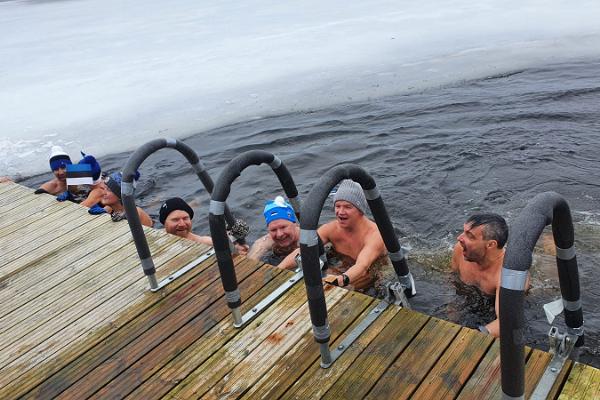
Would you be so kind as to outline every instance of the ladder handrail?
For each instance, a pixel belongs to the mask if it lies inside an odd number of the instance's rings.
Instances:
[[[155,276],[156,271],[152,257],[137,210],[134,197],[135,189],[133,184],[136,172],[146,158],[155,152],[163,148],[171,148],[180,152],[189,162],[204,186],[208,193],[212,192],[214,186],[211,178],[194,150],[184,143],[176,139],[168,138],[162,138],[150,141],[142,145],[131,154],[124,167],[122,173],[121,191],[122,201],[127,217],[128,222],[141,263],[144,273],[148,278],[151,290],[155,291],[161,288],[158,283]],[[235,220],[229,209],[225,205],[225,217],[229,227],[235,226]]]
[[[301,230],[300,243],[300,250],[311,319],[315,341],[321,345],[321,365],[325,367],[331,365],[331,359],[329,350],[330,330],[327,317],[327,311],[319,262],[317,229],[320,215],[325,201],[334,187],[344,179],[351,179],[361,185],[371,212],[381,234],[393,266],[406,295],[410,297],[416,293],[414,289],[414,282],[406,261],[405,253],[401,247],[374,179],[362,168],[353,164],[343,164],[333,168],[323,175],[312,188],[302,208],[300,223]]]
[[[524,333],[525,323],[523,303],[528,271],[532,262],[532,253],[537,241],[545,227],[551,223],[557,252],[556,257],[562,297],[565,305],[565,321],[570,333],[578,336],[576,346],[581,346],[584,340],[583,323],[583,316],[580,298],[580,290],[577,263],[574,245],[574,233],[570,209],[564,198],[555,192],[546,192],[537,195],[528,203],[511,228],[503,263],[499,296],[500,341],[502,388],[505,398],[524,398]]]
[[[235,180],[248,166],[255,165],[268,164],[276,175],[280,182],[285,193],[293,207],[297,216],[301,215],[297,189],[291,174],[280,159],[267,151],[257,150],[252,150],[243,153],[232,159],[222,171],[218,178],[211,196],[211,200],[209,212],[209,225],[220,273],[221,280],[225,293],[227,303],[232,312],[235,327],[240,327],[249,321],[243,319],[240,310],[242,303],[230,248],[228,244],[224,218],[225,202],[230,192],[231,186]],[[252,318],[259,314],[253,313]]]

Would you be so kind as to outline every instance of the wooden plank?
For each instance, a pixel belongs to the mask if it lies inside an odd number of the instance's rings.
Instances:
[[[435,365],[459,332],[460,326],[434,318],[431,318],[411,343],[410,348],[403,352],[381,377],[378,382],[367,395],[366,399],[378,399],[383,398],[406,399],[412,395],[429,372]]]
[[[463,388],[458,397],[459,400],[466,399],[470,399],[474,400],[500,398],[502,394],[500,376],[501,378],[500,362],[499,341],[495,340],[483,359],[471,377]],[[531,349],[527,347],[525,349],[525,358],[529,357]]]
[[[196,320],[185,325],[166,341],[150,351],[141,359],[133,364],[129,369],[120,374],[92,397],[97,399],[112,398],[123,398],[147,379],[155,380],[151,376],[179,355],[184,349],[193,344],[197,346],[197,340],[202,336],[199,332],[199,327],[202,326],[202,331],[206,332],[208,325],[200,324]],[[261,268],[245,279],[242,284],[249,287],[252,292],[259,290],[264,284],[266,277],[269,283],[266,287],[272,290],[276,286],[284,282],[287,278],[283,271],[266,271],[268,268]],[[232,326],[231,318],[226,318],[229,310],[223,297],[219,297],[218,304],[212,305],[223,310],[223,323]],[[129,354],[120,358],[121,363],[129,364],[131,358]],[[267,292],[263,290],[259,292],[262,298]],[[252,304],[256,304],[257,297],[253,297]],[[204,315],[198,315],[200,319],[206,321]],[[219,347],[215,347],[212,351],[216,351]],[[233,329],[237,334],[239,329]]]
[[[30,312],[45,306],[55,297],[59,297],[75,290],[86,282],[103,273],[101,270],[94,270],[81,274],[94,263],[118,251],[131,242],[129,228],[125,225],[119,223],[116,228],[109,225],[103,225],[96,230],[94,235],[84,235],[71,242],[63,251],[51,254],[36,264],[36,268],[29,268],[5,281],[5,285],[0,292],[0,302],[3,306],[0,312],[0,333],[12,326],[6,319],[10,313],[35,299],[35,305],[27,307]],[[103,228],[112,229],[114,236],[103,234]]]
[[[357,358],[365,349],[379,334],[388,323],[399,311],[399,307],[388,307],[377,320],[356,339],[353,343],[329,368],[325,369],[321,368],[319,363],[314,363],[299,380],[292,385],[287,392],[283,394],[282,399],[317,399],[322,397],[326,393],[336,380],[340,378],[355,362]],[[362,317],[359,317],[355,323],[357,324]],[[338,346],[337,341],[332,347]]]
[[[4,353],[0,354],[0,358],[5,365],[7,359],[11,360],[9,364],[0,369],[0,387],[5,385],[29,369],[55,356],[57,352],[77,341],[84,341],[98,329],[98,322],[109,326],[121,316],[128,315],[131,311],[132,305],[143,301],[147,297],[151,297],[147,290],[145,278],[138,274],[134,274],[139,278],[125,290],[115,293],[109,289],[98,295],[102,302],[84,315],[77,315],[77,319],[71,321],[74,317],[62,315],[51,321],[58,328],[63,323],[60,331],[53,330],[49,331],[45,329],[36,331],[29,335],[26,342],[20,341],[25,351],[18,351],[18,358],[14,358],[14,353],[6,357]],[[158,265],[167,262],[177,255],[171,248],[167,248],[155,258]]]
[[[230,313],[222,297],[193,321],[177,332],[173,340],[166,343],[156,350],[156,354],[147,356],[161,361],[142,368],[133,368],[137,372],[132,379],[126,380],[120,379],[119,385],[137,387],[133,392],[128,394],[127,398],[141,398],[145,399],[160,398],[191,374],[197,367],[201,365],[222,346],[243,330],[233,328]],[[277,287],[289,278],[289,272],[283,271],[281,273],[272,267],[264,266],[240,284],[242,298],[246,299],[243,304],[244,309],[251,308]],[[249,288],[259,291],[250,296]],[[123,396],[126,392],[120,389]],[[263,281],[268,283],[263,286]]]
[[[37,301],[13,314],[11,321],[17,320],[17,325],[12,327],[11,331],[0,335],[0,350],[18,339],[22,344],[29,341],[24,339],[33,331],[44,325],[44,334],[49,334],[66,322],[86,313],[111,296],[110,292],[117,292],[143,277],[142,271],[136,272],[137,257],[130,248],[125,247],[102,259],[90,260],[93,266],[86,271],[94,271],[95,279],[90,279],[89,274],[78,274],[79,282],[69,282],[68,289],[72,289],[66,292],[62,291],[64,285],[60,285],[52,290],[45,293],[49,298],[47,304],[39,309]],[[176,243],[182,247],[170,248],[173,254],[177,254],[177,259],[183,262],[197,257],[197,253],[181,244],[176,242],[170,245],[172,246]],[[73,289],[71,283],[76,283]],[[121,262],[114,262],[115,258]]]
[[[242,398],[247,399],[272,399],[279,398],[295,381],[299,379],[308,368],[320,358],[319,346],[315,343],[313,334],[311,330],[302,336],[284,356],[280,359],[252,385],[248,387]],[[348,332],[347,328],[361,316],[374,301],[374,299],[356,292],[350,291],[346,297],[328,310],[328,318],[331,329],[331,341],[335,342],[340,336]],[[251,369],[247,374],[254,374]]]
[[[30,194],[19,190],[9,190],[0,194],[0,215],[9,214],[13,214],[14,210],[26,206],[30,209],[38,207],[42,204],[52,204],[58,202],[54,199],[52,199],[48,196],[44,196],[40,200]]]
[[[3,394],[12,393],[19,397],[28,392],[27,398],[37,398],[44,397],[53,398],[65,390],[108,359],[122,348],[138,338],[158,323],[168,317],[191,298],[194,299],[200,291],[207,287],[216,287],[214,273],[216,269],[214,256],[180,278],[171,283],[159,293],[148,295],[143,303],[134,305],[128,309],[128,313],[122,315],[112,324],[98,331],[88,340],[75,343],[56,357],[44,364],[43,368],[37,371],[31,371],[20,378],[22,384],[14,384],[0,389],[0,398]],[[205,299],[204,295],[198,298]]]
[[[430,318],[423,314],[403,309],[398,313],[356,360],[351,368],[337,380],[323,398],[332,399],[363,398],[377,382],[381,376],[395,360],[407,347],[413,339]]]
[[[577,362],[575,362],[561,393],[560,392],[559,400],[581,400],[585,399],[594,400],[600,399],[600,370]]]
[[[491,345],[493,338],[473,329],[466,328],[462,328],[458,335],[450,346],[413,395],[414,399],[429,399],[433,398],[442,399],[454,399],[461,389]]]
[[[0,221],[0,231],[3,232],[0,236],[1,240],[4,236],[4,235],[47,217],[52,214],[60,211],[66,208],[62,203],[54,202],[50,202],[43,204],[33,200],[6,211],[0,211],[1,218]]]
[[[228,373],[207,393],[202,397],[208,399],[220,399],[237,398],[245,392],[257,381],[276,363],[284,356],[290,352],[302,338],[312,334],[311,325],[308,310],[308,304],[306,304],[287,320],[283,320],[280,326],[246,357],[242,360]],[[349,293],[348,291],[336,305],[348,302]],[[313,344],[312,349],[316,350],[317,346]],[[343,290],[338,288],[331,288],[338,291]],[[302,349],[302,353],[306,354],[306,349]]]
[[[260,343],[273,334],[277,327],[289,317],[298,322],[292,326],[304,324],[310,325],[305,322],[308,317],[308,309],[306,305],[306,292],[303,284],[299,283],[287,292],[286,296],[280,298],[275,303],[244,327],[242,333],[235,336],[180,383],[165,397],[170,398],[197,398],[203,395],[216,383],[222,379],[232,369],[249,355]],[[346,291],[333,293],[330,291],[327,297],[334,303],[340,300]]]
[[[566,382],[569,375],[574,364],[572,360],[566,360],[565,364],[562,369],[558,376],[547,397],[548,400],[557,400]]]
[[[3,238],[3,242],[11,241],[12,251],[3,250],[3,256],[0,262],[0,279],[5,278],[20,270],[13,262],[22,258],[26,260],[41,258],[50,251],[65,247],[71,241],[100,225],[108,222],[112,222],[108,216],[98,216],[91,221],[87,215],[83,215],[67,222],[49,224],[42,228],[40,227],[38,233],[30,235],[27,233],[12,235]],[[15,247],[14,243],[22,243]]]
[[[73,213],[73,207],[65,204],[58,203],[45,209],[41,213],[36,213],[34,209],[27,210],[29,217],[19,220],[0,229],[0,251],[7,253],[15,249],[14,243],[21,241],[26,238],[29,241],[37,241],[38,238],[43,238],[49,231],[57,228],[66,223],[72,223],[73,220],[84,216],[78,213]],[[11,221],[11,218],[4,214],[4,221]]]
[[[530,398],[551,359],[551,355],[550,354],[537,349],[526,348],[530,353],[525,366],[525,398]]]

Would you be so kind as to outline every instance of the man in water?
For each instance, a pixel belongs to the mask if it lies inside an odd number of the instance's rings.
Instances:
[[[259,260],[272,265],[290,269],[296,268],[296,264],[292,256],[287,265],[280,265],[283,260],[291,253],[299,247],[300,229],[292,206],[284,200],[282,196],[278,196],[272,201],[268,201],[264,209],[263,213],[267,227],[268,233],[255,242],[248,253],[248,257]]]
[[[362,291],[373,287],[377,278],[378,270],[382,263],[375,263],[386,254],[386,249],[382,238],[376,224],[365,216],[368,206],[363,190],[359,184],[348,179],[342,181],[334,197],[335,220],[329,222],[319,228],[317,232],[324,245],[331,243],[335,252],[348,260],[339,266],[330,266],[326,271],[328,275],[323,280],[327,282],[339,286],[348,286]]]
[[[66,166],[72,163],[68,154],[59,146],[53,146],[49,160],[50,167],[54,175],[53,179],[41,185],[34,193],[39,194],[45,193],[53,195],[57,195],[66,191],[67,191],[66,176]]]
[[[211,236],[203,236],[197,235],[192,232],[192,220],[194,216],[194,212],[190,205],[181,198],[175,197],[169,199],[164,202],[159,211],[159,220],[164,226],[166,232],[193,241],[211,246],[213,245]],[[234,252],[238,254],[245,255],[248,251],[248,246],[234,243]]]
[[[504,218],[496,214],[474,214],[465,222],[462,233],[458,236],[451,262],[452,270],[457,272],[462,282],[466,284],[475,286],[481,290],[484,294],[496,296],[495,302],[496,316],[498,316],[499,291],[504,254],[504,246],[508,238],[508,227]],[[499,321],[497,317],[495,320],[478,328],[483,332],[499,337]]]

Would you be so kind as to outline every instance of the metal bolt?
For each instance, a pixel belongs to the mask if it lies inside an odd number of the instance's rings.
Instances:
[[[338,350],[343,350],[345,346],[342,344],[341,344],[338,346]]]
[[[557,372],[557,368],[553,367],[549,370],[551,370],[551,372],[556,373]]]
[[[257,312],[257,308],[256,307],[252,309],[252,312]]]
[[[378,309],[374,309],[373,313],[374,311],[374,313],[378,313],[381,311]]]

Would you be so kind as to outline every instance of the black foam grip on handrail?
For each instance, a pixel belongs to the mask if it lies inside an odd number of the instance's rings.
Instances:
[[[508,274],[512,271],[527,272],[531,266],[533,250],[545,226],[552,224],[553,235],[556,246],[566,251],[570,249],[574,252],[574,232],[570,210],[566,200],[554,192],[545,192],[534,197],[523,210],[511,228],[503,263],[502,280],[504,286],[504,274]],[[514,397],[524,396],[524,344],[523,333],[525,326],[523,306],[524,298],[524,290],[514,290],[501,286],[499,297],[500,342],[502,381],[502,389],[505,394]],[[580,292],[576,256],[568,260],[557,259],[562,298],[574,302],[580,301]],[[576,345],[583,344],[583,318],[582,309],[575,311],[565,310],[565,320],[568,327],[582,330]],[[521,277],[519,282],[524,288],[525,274],[516,274]]]
[[[241,154],[230,161],[221,172],[214,187],[211,197],[211,210],[209,213],[209,225],[214,248],[217,254],[217,258],[222,284],[225,291],[229,292],[237,290],[238,284],[233,261],[229,247],[229,242],[226,231],[224,221],[221,215],[215,215],[212,210],[213,204],[224,203],[229,195],[231,190],[231,186],[246,168],[253,165],[269,164],[273,164],[276,159],[274,155],[268,152],[260,150],[252,150]],[[273,168],[274,172],[283,186],[284,191],[288,197],[295,197],[298,193],[296,186],[287,168],[281,163],[277,168]],[[227,304],[232,308],[239,306],[242,301],[238,302]]]

